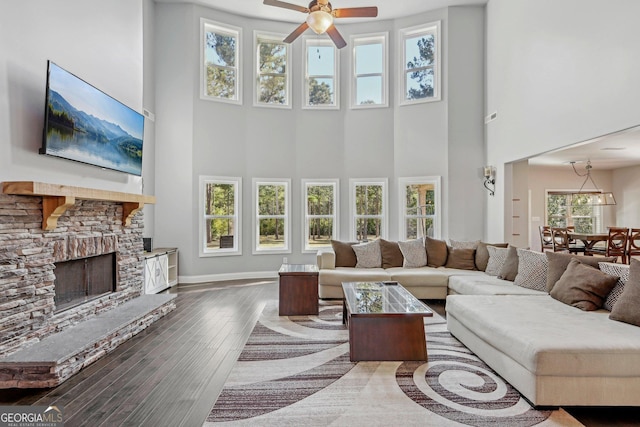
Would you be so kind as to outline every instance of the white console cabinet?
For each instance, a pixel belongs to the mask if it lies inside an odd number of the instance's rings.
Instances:
[[[144,285],[146,294],[155,294],[177,284],[178,272],[178,250],[175,248],[159,248],[145,253],[144,270]]]

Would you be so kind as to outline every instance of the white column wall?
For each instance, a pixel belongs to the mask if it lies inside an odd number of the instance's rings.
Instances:
[[[598,0],[489,0],[486,9],[486,63],[487,71],[485,115],[497,110],[498,118],[486,126],[486,145],[487,163],[498,166],[498,175],[496,197],[487,199],[486,239],[498,241],[505,239],[505,200],[510,200],[511,195],[505,193],[504,164],[640,124],[640,96],[640,57],[637,53],[640,30],[636,19],[640,14],[640,2],[633,0],[613,0],[605,2]]]

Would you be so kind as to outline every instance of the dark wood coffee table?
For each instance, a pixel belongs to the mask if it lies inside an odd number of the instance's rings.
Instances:
[[[347,324],[349,331],[350,355],[351,361],[427,361],[426,340],[423,317],[432,317],[433,313],[427,306],[416,298],[397,282],[345,282],[342,286],[345,297],[343,305],[343,322]]]
[[[318,279],[319,271],[317,265],[309,264],[282,264],[279,273],[279,316],[298,315],[318,315]]]

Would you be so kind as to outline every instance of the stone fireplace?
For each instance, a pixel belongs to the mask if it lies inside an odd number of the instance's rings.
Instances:
[[[9,355],[50,335],[64,330],[133,299],[143,294],[143,212],[133,213],[127,204],[120,201],[67,198],[61,204],[54,198],[54,205],[64,205],[63,211],[52,212],[49,206],[52,196],[7,194],[6,189],[0,196],[0,357]],[[111,276],[101,283],[87,277],[88,269],[99,276],[111,265]],[[98,287],[91,295],[80,295],[84,286]],[[70,273],[66,267],[61,267],[57,278],[56,272],[61,263],[75,265]],[[52,228],[46,225],[53,215],[57,221]],[[123,217],[129,217],[130,225],[123,224]],[[56,283],[61,293],[56,296]],[[96,259],[104,259],[94,265]]]

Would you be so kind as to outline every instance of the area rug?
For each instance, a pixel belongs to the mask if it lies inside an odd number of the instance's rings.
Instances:
[[[506,382],[463,345],[448,333],[445,320],[436,314],[431,318],[424,318],[429,362],[349,362],[348,332],[342,323],[342,305],[321,303],[319,316],[278,316],[277,301],[271,301],[265,308],[204,425],[297,426],[480,426],[502,427],[527,426],[578,426],[582,425],[563,410],[535,410]]]

